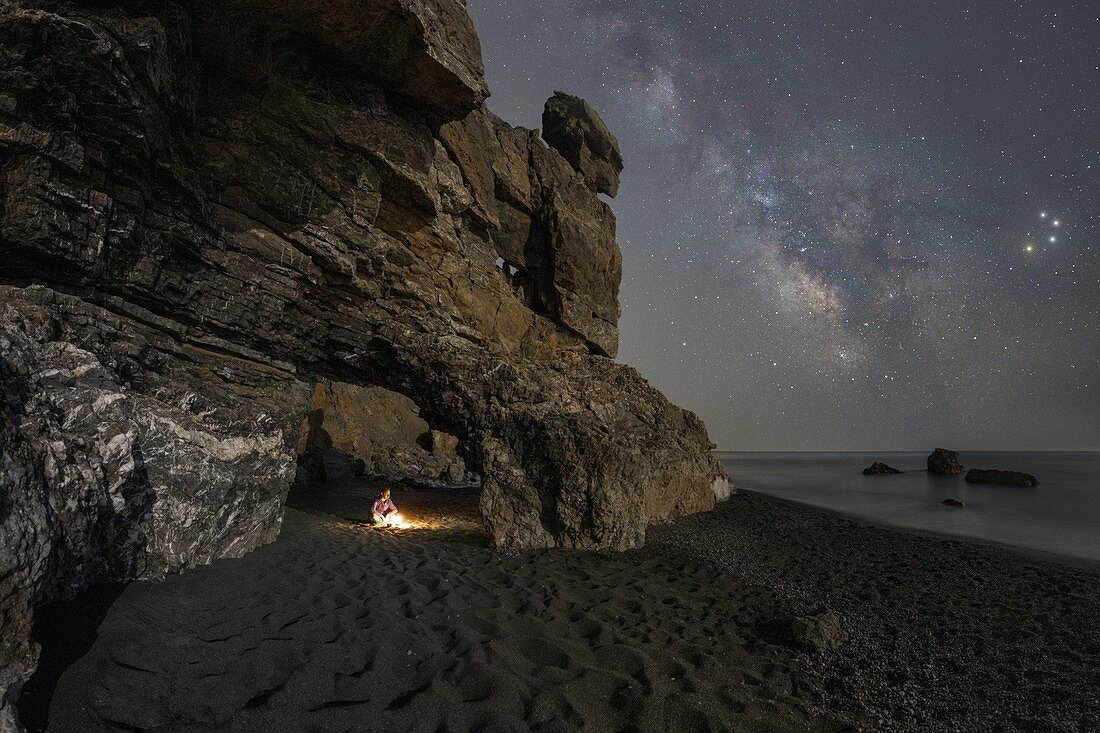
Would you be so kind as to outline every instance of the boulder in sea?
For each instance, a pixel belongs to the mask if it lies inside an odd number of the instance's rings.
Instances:
[[[964,502],[960,499],[956,498],[948,498],[943,500],[942,504],[953,507],[962,508],[966,506]]]
[[[997,484],[1032,488],[1038,485],[1038,479],[1030,474],[1014,471],[978,469],[968,470],[964,480],[969,483]]]
[[[960,460],[958,452],[941,448],[937,448],[927,457],[927,469],[929,473],[941,475],[956,475],[962,473],[965,469]]]
[[[814,653],[822,653],[835,648],[847,641],[848,637],[837,615],[827,608],[821,608],[808,615],[793,615],[779,619],[774,625],[774,629],[781,640],[786,643]]]
[[[876,461],[862,471],[863,475],[877,475],[900,474],[900,470],[881,462]]]

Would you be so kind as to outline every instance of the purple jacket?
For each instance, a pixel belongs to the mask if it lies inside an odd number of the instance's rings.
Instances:
[[[380,496],[375,502],[372,508],[372,513],[384,516],[388,516],[393,513],[397,512],[396,507],[391,499],[384,499]]]

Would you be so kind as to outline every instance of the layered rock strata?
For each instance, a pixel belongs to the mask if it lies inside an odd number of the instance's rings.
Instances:
[[[621,259],[610,209],[596,192],[614,193],[622,159],[595,112],[554,111],[567,134],[544,142],[536,132],[508,126],[489,112],[477,38],[462,6],[452,0],[247,0],[100,4],[44,1],[0,4],[0,374],[4,390],[0,487],[0,720],[14,727],[13,701],[36,659],[29,637],[32,607],[102,580],[147,577],[247,551],[275,536],[295,463],[297,434],[318,382],[380,387],[414,400],[425,423],[456,438],[462,459],[483,478],[481,509],[487,532],[498,546],[629,548],[643,542],[647,522],[710,508],[729,488],[699,419],[669,402],[630,367],[615,363]]]

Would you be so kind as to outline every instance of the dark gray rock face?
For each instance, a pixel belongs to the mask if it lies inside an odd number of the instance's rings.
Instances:
[[[927,458],[927,472],[940,475],[956,475],[962,473],[965,469],[960,460],[959,453],[954,451],[940,448],[936,448]]]
[[[314,457],[318,465],[320,481],[335,481],[367,475],[367,465],[364,460],[341,450],[330,447]]]
[[[275,418],[302,397],[275,375],[243,364],[195,363],[193,349],[166,333],[49,289],[0,287],[0,385],[3,389],[0,482],[0,607],[3,631],[0,647],[0,683],[5,694],[0,729],[12,725],[12,705],[20,686],[34,669],[36,651],[28,644],[34,605],[46,599],[66,596],[100,580],[157,576],[224,557],[234,557],[275,538],[280,528],[282,499],[295,466],[287,450],[294,427]],[[254,393],[246,396],[222,382],[215,369],[236,369],[238,377],[251,383]]]
[[[489,96],[477,37],[463,3],[440,0],[373,0],[357,2],[322,0],[193,0],[181,3],[198,22],[194,39],[207,63],[221,66],[217,71],[241,81],[262,83],[265,69],[256,66],[248,54],[257,47],[269,47],[274,53],[300,57],[306,48],[310,59],[345,73],[373,78],[391,94],[405,97],[434,120],[443,121],[463,116]]]
[[[1038,486],[1038,481],[1035,476],[1022,472],[991,469],[971,469],[966,473],[965,481],[969,483],[979,483],[1018,486],[1032,488]]]
[[[562,154],[572,167],[581,173],[588,185],[598,192],[614,197],[617,193],[623,163],[617,140],[596,112],[582,99],[556,91],[545,105],[542,117],[543,128],[542,135],[548,143]]]
[[[881,462],[875,462],[861,472],[865,475],[876,475],[901,474],[900,470]]]
[[[942,504],[949,506],[959,508],[965,508],[965,502],[960,499],[956,498],[948,498],[943,500]]]
[[[482,515],[493,542],[499,546],[628,548],[643,542],[647,521],[708,509],[730,490],[700,420],[665,399],[631,368],[615,363],[621,255],[614,239],[614,218],[595,190],[614,191],[610,181],[487,112],[478,41],[460,4],[444,0],[366,0],[358,2],[247,0],[104,4],[29,0],[0,5],[0,328],[4,395],[0,505],[0,727],[13,725],[12,702],[36,659],[28,637],[33,606],[77,592],[91,582],[152,576],[247,551],[275,536],[296,460],[296,435],[318,381],[382,387],[413,399],[427,425],[457,439],[456,453],[483,479]],[[614,168],[616,159],[585,131],[585,145]]]

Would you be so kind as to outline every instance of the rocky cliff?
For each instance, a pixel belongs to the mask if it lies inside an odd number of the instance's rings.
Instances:
[[[614,240],[614,217],[596,192],[615,193],[622,162],[613,136],[583,101],[557,94],[546,107],[548,136],[507,125],[488,111],[479,45],[463,5],[455,0],[235,0],[59,2],[0,2],[0,381],[3,387],[0,492],[0,719],[13,726],[12,702],[36,661],[29,635],[33,607],[103,579],[148,577],[248,551],[277,535],[299,434],[318,382],[380,387],[409,397],[429,427],[457,437],[459,453],[483,481],[481,512],[492,541],[501,546],[633,547],[643,541],[647,522],[709,508],[728,488],[699,419],[669,403],[631,368],[615,363],[621,254]]]
[[[464,460],[457,452],[459,442],[456,436],[432,428],[420,414],[420,408],[409,397],[380,387],[322,381],[316,385],[310,410],[299,431],[297,448],[298,466],[296,481],[305,487],[355,476],[367,476],[431,487],[478,484],[480,478],[467,472]]]

